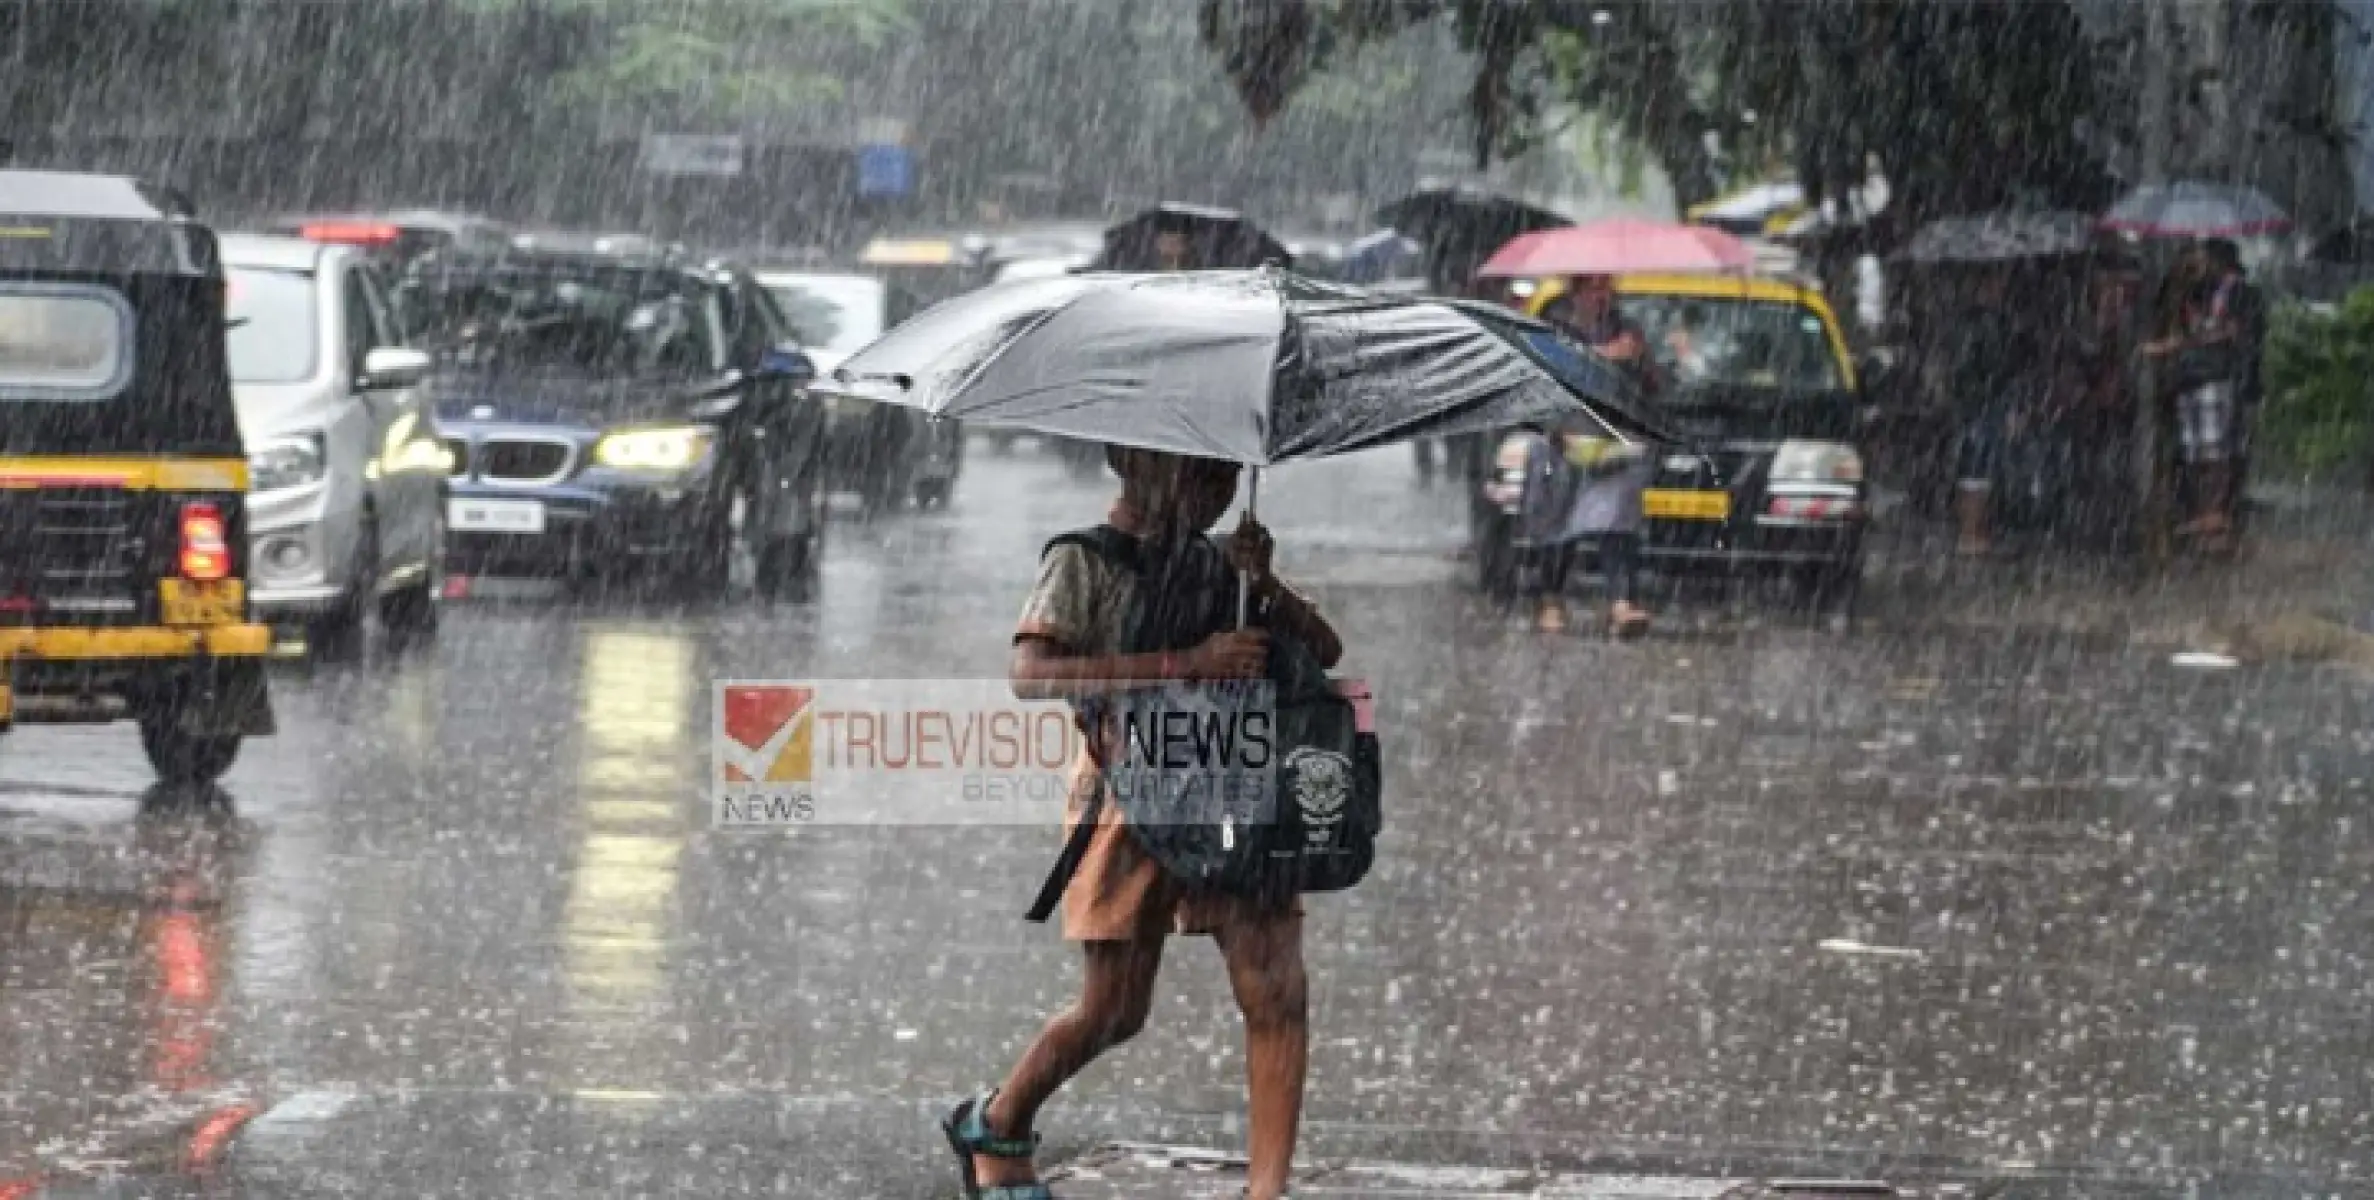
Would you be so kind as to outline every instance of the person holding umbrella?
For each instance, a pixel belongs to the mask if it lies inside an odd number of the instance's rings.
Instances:
[[[1068,696],[1135,683],[1264,676],[1271,646],[1297,641],[1323,669],[1342,654],[1341,640],[1314,607],[1274,578],[1269,535],[1248,517],[1221,550],[1200,533],[1232,503],[1241,471],[1391,444],[1587,415],[1628,395],[1612,367],[1582,354],[1560,362],[1532,343],[1548,329],[1505,312],[1451,299],[1374,295],[1265,269],[1056,277],[1001,284],[932,308],[845,360],[817,390],[910,407],[972,424],[1103,442],[1122,489],[1099,540],[1161,584],[1133,591],[1128,574],[1107,575],[1112,559],[1065,535],[1050,548],[1017,627],[1010,675],[1024,696]],[[1251,1102],[1248,1195],[1266,1200],[1284,1191],[1298,1125],[1308,1039],[1299,905],[1192,887],[1159,869],[1135,828],[1079,822],[1090,834],[1050,877],[1034,915],[1061,907],[1066,935],[1085,947],[1081,999],[1048,1024],[997,1089],[959,1102],[940,1122],[972,1195],[1017,1200],[1046,1197],[1034,1180],[1032,1124],[1043,1101],[1102,1052],[1134,1033],[1143,1019],[1164,940],[1175,931],[1211,932],[1218,940],[1247,1023]],[[1184,649],[1121,654],[1123,620],[1140,626],[1136,642]],[[1132,612],[1140,603],[1164,636],[1149,639]],[[1083,809],[1106,795],[1093,784],[1071,796]],[[1225,604],[1229,573],[1236,574],[1233,618]]]
[[[1036,1112],[1063,1083],[1139,1030],[1150,1008],[1163,949],[1169,935],[1212,935],[1220,950],[1246,1029],[1250,1115],[1247,1195],[1262,1200],[1284,1195],[1301,1108],[1308,1038],[1301,906],[1291,899],[1275,904],[1181,885],[1138,845],[1112,805],[1105,805],[1091,841],[1061,896],[1063,935],[1083,948],[1083,984],[1078,1000],[1050,1020],[996,1089],[961,1103],[945,1122],[952,1142],[965,1154],[968,1192],[1004,1200],[1043,1198],[1031,1161]],[[1048,552],[1016,629],[1011,678],[1020,697],[1080,699],[1159,682],[1262,678],[1267,665],[1269,629],[1303,640],[1326,667],[1341,659],[1342,641],[1316,608],[1271,573],[1272,537],[1248,512],[1220,551],[1202,533],[1233,503],[1241,470],[1235,463],[1114,446],[1107,460],[1122,484],[1106,524],[1135,541],[1141,558],[1173,564],[1199,559],[1243,573],[1265,618],[1263,628],[1232,628],[1226,609],[1201,613],[1200,639],[1185,653],[1122,654],[1127,622],[1142,603],[1161,607],[1167,598],[1137,596],[1140,579],[1076,544],[1058,544]],[[1090,790],[1105,786],[1093,755],[1074,764],[1074,822]]]
[[[2231,528],[2232,461],[2237,447],[2239,308],[2231,276],[2218,271],[2205,247],[2197,244],[2185,249],[2165,282],[2161,295],[2159,336],[2142,347],[2144,354],[2172,363],[2180,455],[2193,513],[2176,531],[2212,553],[2226,549]]]

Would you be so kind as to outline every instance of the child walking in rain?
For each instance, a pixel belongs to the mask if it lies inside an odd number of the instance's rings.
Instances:
[[[1061,900],[1064,936],[1082,947],[1083,971],[1080,998],[1050,1020],[998,1087],[959,1103],[942,1121],[972,1200],[1049,1200],[1034,1168],[1036,1114],[1051,1095],[1105,1051],[1133,1037],[1146,1019],[1165,942],[1172,933],[1213,936],[1244,1019],[1250,1107],[1247,1197],[1270,1200],[1285,1194],[1299,1121],[1308,1044],[1300,903],[1273,904],[1181,886],[1136,844],[1116,805],[1106,804]],[[1249,514],[1220,550],[1203,533],[1233,501],[1240,469],[1231,463],[1114,447],[1107,456],[1123,487],[1106,523],[1131,541],[1141,562],[1176,562],[1202,555],[1247,576],[1260,617],[1256,628],[1235,629],[1233,604],[1200,606],[1179,652],[1124,653],[1124,639],[1141,608],[1160,608],[1175,597],[1140,594],[1138,575],[1079,545],[1061,541],[1047,552],[1015,633],[1011,677],[1018,697],[1087,700],[1130,688],[1174,681],[1259,678],[1268,668],[1268,629],[1303,641],[1326,667],[1340,659],[1343,646],[1323,616],[1271,573],[1272,539]],[[1093,757],[1074,762],[1069,826],[1104,782]]]

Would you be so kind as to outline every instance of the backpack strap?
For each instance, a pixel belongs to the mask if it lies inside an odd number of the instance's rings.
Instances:
[[[1075,875],[1093,839],[1105,801],[1105,782],[1099,778],[1091,795],[1025,917],[1031,923],[1044,923],[1059,904],[1062,895]]]
[[[1088,851],[1107,799],[1104,781],[1100,778],[1025,917],[1033,923],[1044,923],[1056,908]],[[1051,553],[1060,546],[1076,546],[1113,566],[1143,580],[1157,564],[1146,563],[1143,542],[1106,523],[1062,534],[1049,541],[1043,553]],[[1124,652],[1141,652],[1151,632],[1141,621],[1134,621],[1125,639]],[[1091,733],[1085,713],[1081,718],[1083,733]],[[1095,740],[1092,735],[1087,741],[1093,755]]]
[[[1140,544],[1137,540],[1109,524],[1099,524],[1059,535],[1048,542],[1042,552],[1042,558],[1063,546],[1076,546],[1096,557],[1132,574],[1143,574],[1144,566]]]
[[[1024,918],[1033,923],[1044,923],[1059,905],[1062,896],[1086,855],[1098,824],[1105,799],[1101,778]],[[1130,574],[1142,574],[1143,565],[1138,541],[1107,523],[1061,534],[1047,542],[1042,557],[1064,546],[1074,546]]]

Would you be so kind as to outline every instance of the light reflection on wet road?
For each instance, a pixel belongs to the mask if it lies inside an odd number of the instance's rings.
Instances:
[[[1392,760],[1385,858],[1356,894],[1314,901],[1313,1153],[1574,1158],[1619,1152],[1875,1166],[1923,1160],[2364,1187],[2374,1159],[2367,1049],[2374,933],[2365,780],[2374,705],[2357,679],[2298,667],[2201,673],[2040,633],[1947,636],[1886,624],[1849,640],[1782,622],[1620,644],[1534,638],[1458,589],[1456,505],[1413,492],[1404,454],[1280,471],[1263,488],[1285,571],[1308,582],[1354,643],[1352,670],[1377,682]],[[226,783],[230,815],[142,805],[149,781],[128,729],[20,731],[0,748],[0,1179],[244,1097],[286,1106],[248,1132],[229,1160],[252,1193],[382,1190],[489,1194],[768,1189],[785,1180],[853,1195],[945,1195],[948,1184],[925,1112],[990,1078],[1074,983],[1065,949],[1017,917],[1055,848],[1051,831],[824,829],[728,837],[705,830],[709,682],[720,677],[962,676],[1002,670],[1008,626],[1043,538],[1101,515],[1102,493],[1036,456],[977,456],[952,512],[837,525],[825,598],[816,609],[468,606],[425,655],[279,674],[280,737],[252,743]],[[1117,1137],[1237,1140],[1238,1034],[1213,953],[1179,946],[1147,1037],[1093,1071],[1047,1115],[1053,1150]]]

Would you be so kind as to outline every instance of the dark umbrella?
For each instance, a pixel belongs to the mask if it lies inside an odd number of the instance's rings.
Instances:
[[[1187,238],[1190,267],[1201,269],[1241,269],[1273,264],[1291,268],[1294,258],[1282,243],[1238,211],[1168,202],[1144,211],[1103,231],[1103,247],[1089,269],[1103,271],[1157,271],[1165,267],[1157,255],[1157,242],[1161,235],[1174,232]]]
[[[1629,388],[1615,369],[1587,352],[1551,370],[1542,354],[1464,306],[1432,298],[1379,295],[1267,268],[1251,271],[1072,275],[993,286],[931,308],[850,357],[818,389],[908,406],[972,424],[1226,460],[1254,467],[1366,449],[1411,438],[1446,436],[1591,413],[1591,400],[1625,401]]]
[[[2249,186],[2189,181],[2143,186],[2114,204],[2099,223],[2104,229],[2146,237],[2181,239],[2234,238],[2285,232],[2292,227],[2292,220],[2273,200]]]
[[[1419,190],[1380,207],[1375,219],[1423,245],[1430,272],[1441,282],[1464,282],[1439,277],[1471,269],[1509,241],[1524,234],[1574,225],[1574,221],[1563,214],[1466,184]]]
[[[968,423],[1230,461],[1251,467],[1349,452],[1420,437],[1438,437],[1586,416],[1622,437],[1587,401],[1629,394],[1618,371],[1593,355],[1571,352],[1562,372],[1462,306],[1429,298],[1375,295],[1266,267],[1259,270],[1075,275],[997,285],[935,306],[848,358],[818,390],[913,407]]]
[[[2096,242],[2095,222],[2082,212],[2040,211],[1990,213],[1976,216],[1944,218],[1924,226],[1896,252],[1899,260],[1924,265],[2009,263],[2020,260],[2064,257],[2087,252]]]
[[[1357,239],[1346,248],[1340,274],[1343,281],[1356,284],[1369,284],[1388,279],[1407,277],[1405,268],[1422,262],[1425,251],[1423,246],[1394,229],[1382,229]]]

